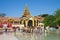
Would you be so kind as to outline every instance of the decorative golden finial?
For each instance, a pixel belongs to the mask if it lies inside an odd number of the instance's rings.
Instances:
[[[27,4],[26,5],[26,6],[22,17],[26,17],[29,16],[27,17],[31,16],[30,12],[29,12]]]
[[[30,11],[28,9],[28,5],[26,3],[25,11]]]

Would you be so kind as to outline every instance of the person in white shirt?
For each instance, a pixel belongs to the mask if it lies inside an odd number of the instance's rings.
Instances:
[[[9,26],[7,24],[3,24],[3,27],[5,30],[6,33],[8,28],[7,26]]]

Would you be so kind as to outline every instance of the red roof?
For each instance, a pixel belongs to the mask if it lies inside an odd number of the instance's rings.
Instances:
[[[13,20],[17,21],[21,21],[20,20],[18,17],[14,17]]]
[[[8,17],[0,17],[0,20],[8,20],[10,18]],[[17,17],[13,17],[12,19],[16,21],[20,21],[21,20]]]
[[[3,20],[7,20],[9,18],[7,17],[1,17],[0,19]]]

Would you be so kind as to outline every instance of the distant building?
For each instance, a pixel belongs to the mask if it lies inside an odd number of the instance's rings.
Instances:
[[[39,25],[37,24],[43,21],[43,18],[39,16],[32,16],[28,9],[28,6],[26,6],[22,16],[21,18],[15,17],[0,17],[0,23],[4,22],[2,23],[7,22],[9,22],[13,24],[23,24],[25,28],[26,27],[30,27],[35,26],[35,27]]]

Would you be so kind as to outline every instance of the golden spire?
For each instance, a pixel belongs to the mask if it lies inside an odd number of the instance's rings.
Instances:
[[[31,15],[28,9],[28,6],[26,5],[24,12],[22,16],[23,17],[30,17]]]

